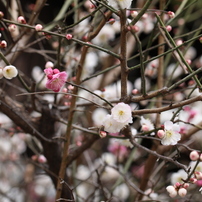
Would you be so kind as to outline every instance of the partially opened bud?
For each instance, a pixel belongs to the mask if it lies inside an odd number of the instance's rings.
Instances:
[[[3,76],[8,79],[11,79],[17,76],[18,72],[18,71],[15,66],[11,65],[9,65],[3,68]]]
[[[195,151],[195,150],[191,152],[190,155],[189,155],[191,160],[194,161],[198,160],[199,159],[199,155],[197,151]]]
[[[184,188],[180,188],[178,191],[179,196],[184,197],[186,196],[187,192],[188,191]]]

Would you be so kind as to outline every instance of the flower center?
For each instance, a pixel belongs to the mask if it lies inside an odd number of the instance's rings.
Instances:
[[[119,113],[119,114],[121,117],[124,113],[124,111],[120,110]]]
[[[173,134],[172,131],[166,131],[166,137],[170,138]]]

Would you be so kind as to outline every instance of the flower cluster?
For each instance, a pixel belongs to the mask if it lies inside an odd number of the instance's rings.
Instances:
[[[172,185],[167,186],[166,188],[167,192],[168,190],[169,196],[173,198],[173,197],[177,196],[177,194],[182,197],[185,197],[187,193],[187,189],[189,186],[189,184],[187,183],[180,184],[178,181],[174,186]]]
[[[67,77],[68,77],[66,72],[65,71],[61,72],[57,69],[48,68],[44,70],[45,73],[47,77],[46,88],[53,90],[55,92],[59,92],[65,83],[67,79]]]
[[[17,76],[18,72],[18,71],[15,66],[11,65],[9,65],[5,66],[2,70],[0,67],[0,79],[4,77],[7,79],[11,79]]]
[[[174,123],[170,121],[166,121],[164,124],[164,130],[159,130],[157,134],[160,139],[161,139],[161,143],[164,145],[176,145],[177,143],[181,138],[181,136],[179,132],[180,132],[180,128],[178,124],[174,124]]]
[[[116,133],[120,131],[124,126],[130,123],[132,123],[132,114],[131,107],[129,105],[122,102],[114,106],[111,110],[111,114],[108,114],[105,118],[103,122],[104,128],[104,130],[110,133]]]

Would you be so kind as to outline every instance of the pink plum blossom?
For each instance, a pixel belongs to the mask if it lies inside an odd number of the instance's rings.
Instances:
[[[46,84],[46,88],[53,90],[55,92],[59,92],[61,88],[62,88],[65,83],[67,79],[67,73],[63,71],[53,75],[51,79],[48,79],[47,83]]]

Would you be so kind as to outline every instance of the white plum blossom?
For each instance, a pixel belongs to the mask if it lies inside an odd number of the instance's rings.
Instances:
[[[119,185],[114,189],[113,194],[120,199],[124,201],[126,201],[129,196],[130,192],[128,186],[124,183],[120,185]]]
[[[94,110],[92,114],[92,119],[95,125],[98,126],[102,125],[103,122],[107,114],[108,114],[106,110],[102,108],[98,108]]]
[[[2,72],[4,77],[7,79],[11,79],[17,76],[18,72],[18,71],[15,66],[11,65],[7,65],[7,66],[3,68]]]
[[[127,124],[118,122],[117,121],[113,119],[112,115],[110,115],[108,114],[105,118],[103,122],[104,130],[110,133],[117,133]]]
[[[150,131],[154,129],[154,126],[150,119],[145,119],[142,115],[140,122],[140,123],[142,127],[142,131],[147,132],[145,131]],[[154,135],[154,133],[151,133],[151,135]]]
[[[129,105],[122,102],[114,106],[111,110],[111,114],[107,114],[103,122],[104,129],[106,132],[113,133],[117,133],[126,125],[130,123],[132,123],[132,111],[130,106]]]
[[[188,176],[186,172],[182,169],[179,170],[171,175],[171,178],[170,176],[171,182],[172,184],[176,184],[177,182],[182,183],[183,183],[183,179],[184,181],[187,177]]]
[[[164,128],[165,134],[163,138],[161,139],[161,143],[164,145],[176,145],[177,143],[181,138],[181,136],[179,132],[180,132],[180,126],[177,124],[172,124],[174,123],[170,121],[166,121],[164,124]]]
[[[130,8],[132,1],[133,0],[108,0],[108,4],[114,8],[116,9],[120,9],[121,7],[121,9]]]
[[[122,102],[120,103],[119,103],[112,108],[111,112],[113,119],[117,121],[118,122],[128,124],[128,123],[132,123],[132,116],[131,116],[132,114],[131,107],[128,105]]]

